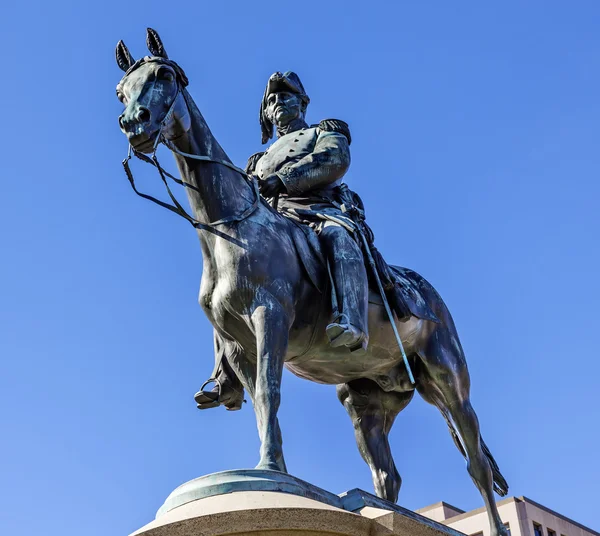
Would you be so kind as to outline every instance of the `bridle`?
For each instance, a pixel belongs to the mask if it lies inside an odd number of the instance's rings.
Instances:
[[[228,223],[238,222],[247,218],[257,209],[261,199],[257,181],[250,177],[245,171],[228,161],[201,155],[195,155],[183,152],[176,148],[169,140],[165,139],[162,132],[165,125],[172,117],[177,100],[182,92],[178,81],[176,94],[165,116],[162,120],[154,143],[152,156],[150,157],[138,151],[129,144],[128,155],[122,162],[127,177],[132,188],[137,195],[154,203],[182,217],[190,223],[194,228],[203,230],[214,231],[214,227]],[[158,160],[156,152],[161,143],[173,152],[185,158],[223,165],[242,175],[252,185],[254,197],[253,204],[240,214],[231,215],[212,222],[204,223],[194,218],[183,208],[170,189],[167,178],[184,187],[198,192],[197,188],[193,185],[177,178],[163,169]],[[160,177],[173,204],[166,203],[150,195],[139,191],[136,186],[129,162],[133,154],[142,161],[153,165],[158,170]]]

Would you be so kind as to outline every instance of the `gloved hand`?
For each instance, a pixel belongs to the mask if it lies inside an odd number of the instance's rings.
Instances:
[[[279,177],[275,173],[265,179],[259,181],[259,189],[261,194],[266,198],[270,198],[274,197],[279,194],[287,191],[284,184]]]

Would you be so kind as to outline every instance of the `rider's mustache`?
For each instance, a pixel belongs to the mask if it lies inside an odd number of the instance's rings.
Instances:
[[[274,108],[275,111],[282,109],[288,109],[288,106],[285,104],[277,104]]]

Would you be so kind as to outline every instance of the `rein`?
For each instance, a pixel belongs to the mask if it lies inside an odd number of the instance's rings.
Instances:
[[[211,231],[215,227],[223,224],[242,221],[251,215],[257,208],[261,199],[256,180],[251,179],[244,170],[225,160],[211,158],[207,156],[190,154],[180,151],[171,143],[163,137],[162,132],[165,124],[172,114],[174,106],[180,93],[179,87],[168,111],[161,122],[154,146],[152,156],[150,157],[136,150],[130,144],[127,157],[122,162],[126,175],[132,188],[137,195],[154,203],[180,216],[189,222],[194,228]],[[158,146],[162,143],[173,152],[186,158],[223,165],[240,174],[252,184],[254,196],[253,204],[240,214],[235,214],[212,222],[204,223],[192,217],[181,205],[172,192],[167,181],[167,177],[183,187],[198,191],[195,186],[177,178],[163,169],[158,160],[156,153]],[[132,153],[139,159],[156,167],[162,181],[173,204],[166,203],[150,195],[139,191],[136,186],[129,162],[132,157]]]

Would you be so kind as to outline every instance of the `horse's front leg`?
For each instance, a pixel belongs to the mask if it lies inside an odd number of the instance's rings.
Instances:
[[[287,472],[283,459],[282,440],[277,419],[277,414],[280,403],[280,393],[283,365],[288,343],[289,329],[288,315],[282,306],[272,295],[267,295],[256,304],[251,316],[252,327],[256,337],[257,363],[256,386],[254,396],[254,403],[259,435],[261,441],[260,460],[257,468]]]

